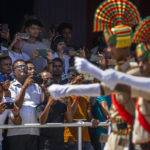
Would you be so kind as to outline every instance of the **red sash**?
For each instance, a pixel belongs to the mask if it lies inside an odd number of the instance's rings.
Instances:
[[[137,100],[136,104],[136,108],[138,112],[138,118],[139,122],[143,128],[149,132],[150,134],[150,126],[149,122],[145,119],[144,115],[140,112],[140,105],[138,103],[140,99],[140,96]]]
[[[115,94],[111,94],[111,99],[113,104],[120,115],[128,124],[132,124],[133,118],[133,116],[120,104],[117,100],[115,96]]]

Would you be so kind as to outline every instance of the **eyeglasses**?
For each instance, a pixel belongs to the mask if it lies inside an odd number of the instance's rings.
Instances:
[[[26,65],[18,65],[14,67],[14,69],[19,68],[23,68],[28,69],[28,66]]]

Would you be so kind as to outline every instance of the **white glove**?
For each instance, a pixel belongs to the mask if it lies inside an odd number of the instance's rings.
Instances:
[[[49,87],[48,86],[48,91],[50,94],[51,95],[52,95],[54,99],[60,99],[58,98],[65,97],[70,95],[79,96],[89,96],[96,97],[101,96],[101,93],[100,84],[96,83],[98,84],[87,84],[75,85],[65,84],[67,85],[62,85],[54,84]]]
[[[102,77],[103,77],[104,71],[99,68],[91,63],[85,59],[83,58],[75,57],[75,67],[78,72],[84,74],[89,73],[87,74],[91,74],[96,78],[101,81]]]
[[[104,71],[91,63],[85,59],[83,58],[75,57],[75,65],[76,69],[79,73],[83,73],[83,74],[87,73],[92,75],[99,80],[105,83],[109,88],[113,90],[115,86],[118,79],[118,77],[113,69],[108,69],[105,71]]]

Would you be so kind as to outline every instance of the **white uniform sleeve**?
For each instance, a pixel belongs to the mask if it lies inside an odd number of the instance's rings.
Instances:
[[[48,92],[49,90],[50,95],[52,95],[54,99],[58,99],[62,97],[65,97],[70,95],[79,96],[89,96],[96,97],[101,96],[101,93],[100,84],[96,83],[98,84],[92,84],[76,85],[71,85],[67,84],[65,85],[61,85],[53,84],[52,86],[48,87]]]
[[[150,92],[150,78],[144,77],[139,77],[130,75],[120,72],[113,70],[111,70],[110,77],[108,81],[107,82],[107,78],[104,80],[102,81],[105,82],[108,86],[109,84],[110,88],[114,88],[117,83],[120,83],[128,85],[132,87],[133,88],[139,89],[146,92]],[[106,69],[106,73],[107,75],[107,71]],[[110,85],[109,83],[110,81]]]

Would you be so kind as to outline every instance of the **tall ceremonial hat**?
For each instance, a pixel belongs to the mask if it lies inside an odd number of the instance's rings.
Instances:
[[[132,35],[132,27],[140,22],[140,16],[138,11],[136,7],[130,1],[126,0],[105,0],[104,2],[100,4],[96,10],[94,18],[94,32],[103,31],[104,31],[105,40],[110,43],[115,44],[116,44],[116,48],[122,48],[131,46],[132,39],[131,41]]]
[[[133,43],[138,43],[137,47],[136,48],[136,52],[137,58],[143,57],[144,58],[148,59],[150,63],[150,16],[147,17],[141,21],[141,22],[136,28],[133,38]]]

